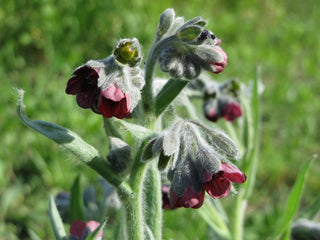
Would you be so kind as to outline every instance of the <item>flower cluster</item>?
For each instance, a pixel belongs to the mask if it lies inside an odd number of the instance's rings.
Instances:
[[[160,67],[163,72],[168,72],[172,77],[177,78],[183,77],[187,79],[195,79],[200,73],[201,69],[214,73],[219,73],[227,66],[227,56],[220,46],[221,40],[216,37],[213,33],[203,28],[208,24],[205,20],[200,17],[197,17],[186,22],[180,17],[175,17],[174,11],[171,9],[167,9],[160,17],[157,35],[158,41],[157,45],[162,46],[162,49],[159,57]]]
[[[237,118],[241,116],[242,114],[241,106],[239,102],[239,90],[240,88],[238,82],[235,80],[231,80],[220,85],[214,82],[212,82],[205,86],[204,102],[203,107],[204,112],[207,119],[214,122],[218,121],[222,116],[225,120],[229,121],[233,121]]]
[[[246,180],[246,175],[234,166],[226,163],[221,163],[220,171],[212,174],[208,172],[203,172],[203,186],[198,193],[193,189],[191,184],[187,186],[185,192],[180,196],[172,190],[169,193],[168,188],[162,188],[163,198],[163,209],[173,209],[181,207],[190,208],[196,209],[201,207],[203,203],[204,199],[205,191],[214,199],[224,198],[231,192],[232,182],[237,183],[244,183]]]
[[[153,150],[154,154],[161,153],[166,156],[170,156],[168,171],[168,178],[171,182],[170,192],[164,187],[163,192],[169,196],[164,196],[165,201],[164,206],[171,208],[184,207],[197,208],[202,207],[205,190],[212,198],[221,198],[227,196],[231,189],[231,182],[242,183],[246,181],[246,175],[229,162],[228,158],[234,159],[238,157],[239,151],[233,141],[223,133],[216,130],[212,130],[197,122],[191,121],[178,120],[167,130],[157,138],[153,145]],[[169,197],[169,205],[167,200]]]
[[[141,70],[137,65],[139,65],[142,59],[141,52],[141,48],[137,39],[130,40],[128,39],[122,39],[115,47],[114,54],[102,60],[91,60],[76,69],[73,73],[73,77],[68,81],[66,89],[67,94],[77,95],[76,99],[79,106],[86,109],[90,108],[95,112],[101,114],[106,118],[116,117],[120,119],[128,117],[140,100],[140,91],[144,85],[144,81]]]

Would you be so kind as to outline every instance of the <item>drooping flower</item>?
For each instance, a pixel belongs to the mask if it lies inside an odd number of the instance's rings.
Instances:
[[[224,104],[222,112],[222,116],[228,121],[234,121],[234,120],[242,115],[242,112],[240,104],[238,102],[234,101],[235,102],[231,102]]]
[[[160,52],[159,56],[160,68],[163,72],[168,72],[172,77],[177,78],[183,77],[187,79],[194,79],[199,76],[202,69],[209,72],[216,73],[223,71],[227,64],[227,56],[220,46],[221,40],[217,38],[213,33],[205,29],[207,21],[200,17],[196,17],[188,21],[184,22],[184,19],[180,17],[175,17],[175,12],[171,9],[167,9],[160,17],[157,35],[157,41],[155,45],[156,52]]]
[[[100,93],[97,107],[101,113],[105,118],[110,118],[114,116],[120,119],[122,119],[126,117],[130,114],[131,109],[131,105],[130,98],[128,93],[124,93],[117,85],[113,84],[104,90]]]
[[[227,171],[226,166],[221,167],[222,162],[228,162],[227,158],[235,159],[239,156],[239,151],[234,142],[228,136],[221,132],[216,130],[212,130],[200,123],[192,121],[177,120],[170,128],[166,130],[154,141],[152,150],[154,154],[162,154],[166,156],[171,156],[167,168],[167,175],[168,179],[171,183],[170,192],[167,196],[170,204],[164,202],[166,209],[173,209],[178,207],[197,208],[201,207],[205,191],[204,184],[212,180],[213,176],[218,173]]]
[[[144,80],[142,72],[138,65],[141,61],[142,57],[140,51],[141,51],[139,43],[136,39],[122,39],[116,47],[115,55],[111,55],[105,59],[99,60],[91,60],[77,68],[74,72],[72,78],[68,81],[66,89],[67,94],[77,95],[77,102],[80,107],[85,108],[90,108],[96,113],[101,114],[106,118],[116,117],[121,119],[129,116],[138,103],[141,98],[141,94],[140,91],[144,85]]]
[[[67,86],[65,90],[67,94],[77,95],[76,99],[79,106],[86,109],[88,108],[92,108],[95,103],[98,96],[100,92],[98,85],[98,81],[99,75],[98,69],[92,67],[88,65],[83,65],[76,69],[73,73],[73,77],[68,81]]]
[[[180,207],[197,209],[201,207],[203,205],[204,197],[205,193],[202,187],[199,192],[197,192],[193,189],[192,184],[188,185],[185,191],[182,195],[183,196],[178,196],[174,190],[172,188],[170,191],[170,209],[180,208]]]
[[[204,188],[209,195],[213,198],[223,198],[227,196],[231,190],[232,182],[239,183],[244,183],[246,180],[246,175],[242,172],[236,167],[228,164],[226,163],[221,163],[220,170],[212,175],[211,179],[207,180],[203,183]]]
[[[84,240],[96,229],[100,226],[100,223],[95,221],[90,221],[87,223],[81,220],[76,220],[71,223],[69,234],[69,239],[72,240]],[[100,230],[95,240],[101,240],[103,235],[103,231],[101,230]]]
[[[236,167],[226,163],[221,163],[220,170],[212,174],[210,172],[206,171],[203,172],[202,181],[202,187],[198,192],[193,189],[192,184],[188,185],[184,193],[180,197],[171,186],[170,191],[168,187],[167,187],[166,191],[170,192],[170,199],[168,195],[163,195],[163,209],[173,209],[181,207],[188,208],[192,208],[196,209],[201,207],[203,203],[204,199],[205,192],[207,192],[212,198],[217,199],[226,197],[230,193],[232,185],[232,182],[239,183],[244,183],[246,180],[246,175],[237,168]]]
[[[233,121],[242,115],[242,111],[241,106],[239,102],[239,86],[235,79],[221,84],[220,85],[214,82],[209,83],[205,86],[205,90],[203,108],[205,116],[208,120],[214,122],[218,121],[222,117],[228,121]]]

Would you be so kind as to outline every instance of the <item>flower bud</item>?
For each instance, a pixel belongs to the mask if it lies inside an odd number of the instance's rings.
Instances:
[[[160,16],[158,27],[157,35],[157,39],[160,39],[168,30],[172,25],[174,21],[175,15],[175,13],[173,9],[169,8],[165,10]]]
[[[136,38],[132,39],[123,39],[118,42],[113,52],[113,56],[114,55],[116,60],[122,64],[127,64],[131,67],[134,67],[140,64],[142,59],[141,51],[141,47],[138,40]]]
[[[107,156],[107,158],[113,170],[117,173],[122,173],[126,171],[130,166],[132,162],[131,155],[131,150],[130,146],[120,139],[115,137],[109,137],[110,142],[109,143],[109,153]]]

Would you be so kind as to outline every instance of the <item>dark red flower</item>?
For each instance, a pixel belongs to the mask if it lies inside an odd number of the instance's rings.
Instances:
[[[90,221],[87,223],[81,220],[76,220],[74,221],[73,221],[70,227],[69,235],[69,239],[72,240],[83,240],[87,238],[94,230],[100,226],[100,223],[95,221]],[[101,240],[103,235],[103,233],[101,229],[100,231],[95,239],[96,240]]]
[[[126,117],[130,114],[131,106],[130,98],[128,93],[124,93],[117,85],[113,84],[104,90],[100,92],[98,103],[98,108],[102,115],[106,118],[110,118],[114,116],[120,119],[122,119]]]
[[[242,115],[241,106],[238,102],[234,101],[235,102],[231,102],[224,104],[222,112],[222,116],[228,121],[234,121],[234,120]]]
[[[170,209],[173,209],[181,207],[198,209],[199,208],[202,206],[204,199],[204,191],[202,188],[198,194],[193,188],[191,184],[189,184],[182,196],[178,196],[171,187],[170,194]]]
[[[216,173],[212,175],[212,178],[207,180],[203,185],[208,194],[213,198],[223,198],[227,196],[231,190],[232,182],[239,183],[244,183],[246,180],[246,175],[237,168],[228,164],[224,163],[221,163],[221,165],[220,170]]]
[[[95,103],[100,92],[100,90],[98,87],[98,79],[99,77],[98,70],[89,66],[85,65],[83,66],[78,68],[74,71],[73,76],[68,82],[67,85],[66,90],[65,90],[67,94],[76,95],[77,95],[76,99],[79,106],[86,109],[88,108],[92,108]]]

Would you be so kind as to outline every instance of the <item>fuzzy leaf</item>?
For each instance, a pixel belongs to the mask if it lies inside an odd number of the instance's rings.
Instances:
[[[52,227],[55,235],[56,240],[67,240],[67,237],[62,220],[60,216],[54,200],[53,196],[50,196],[49,205],[49,214],[51,222]]]
[[[155,132],[151,130],[140,125],[134,124],[135,123],[130,123],[126,121],[118,119],[113,119],[113,122],[116,123],[122,128],[127,131],[136,139],[142,140],[150,137],[156,134]]]
[[[83,220],[84,222],[83,204],[83,200],[80,181],[80,175],[78,175],[73,183],[71,190],[70,209],[69,216],[70,222],[73,222],[75,220]]]
[[[24,110],[23,98],[24,92],[22,89],[18,89],[18,94],[17,111],[20,118],[26,125],[32,128],[47,137],[59,144],[64,148],[68,150],[89,166],[96,171],[103,177],[113,185],[118,186],[123,181],[116,175],[115,175],[109,165],[95,148],[87,143],[80,137],[75,133],[67,129],[55,124],[48,122],[36,120],[29,120],[26,116]]]
[[[177,96],[183,89],[188,83],[188,81],[187,80],[179,79],[170,79],[164,86],[161,90],[156,97],[155,101],[155,105],[156,111],[155,109],[156,116],[158,116],[163,112],[166,110],[166,109]]]

